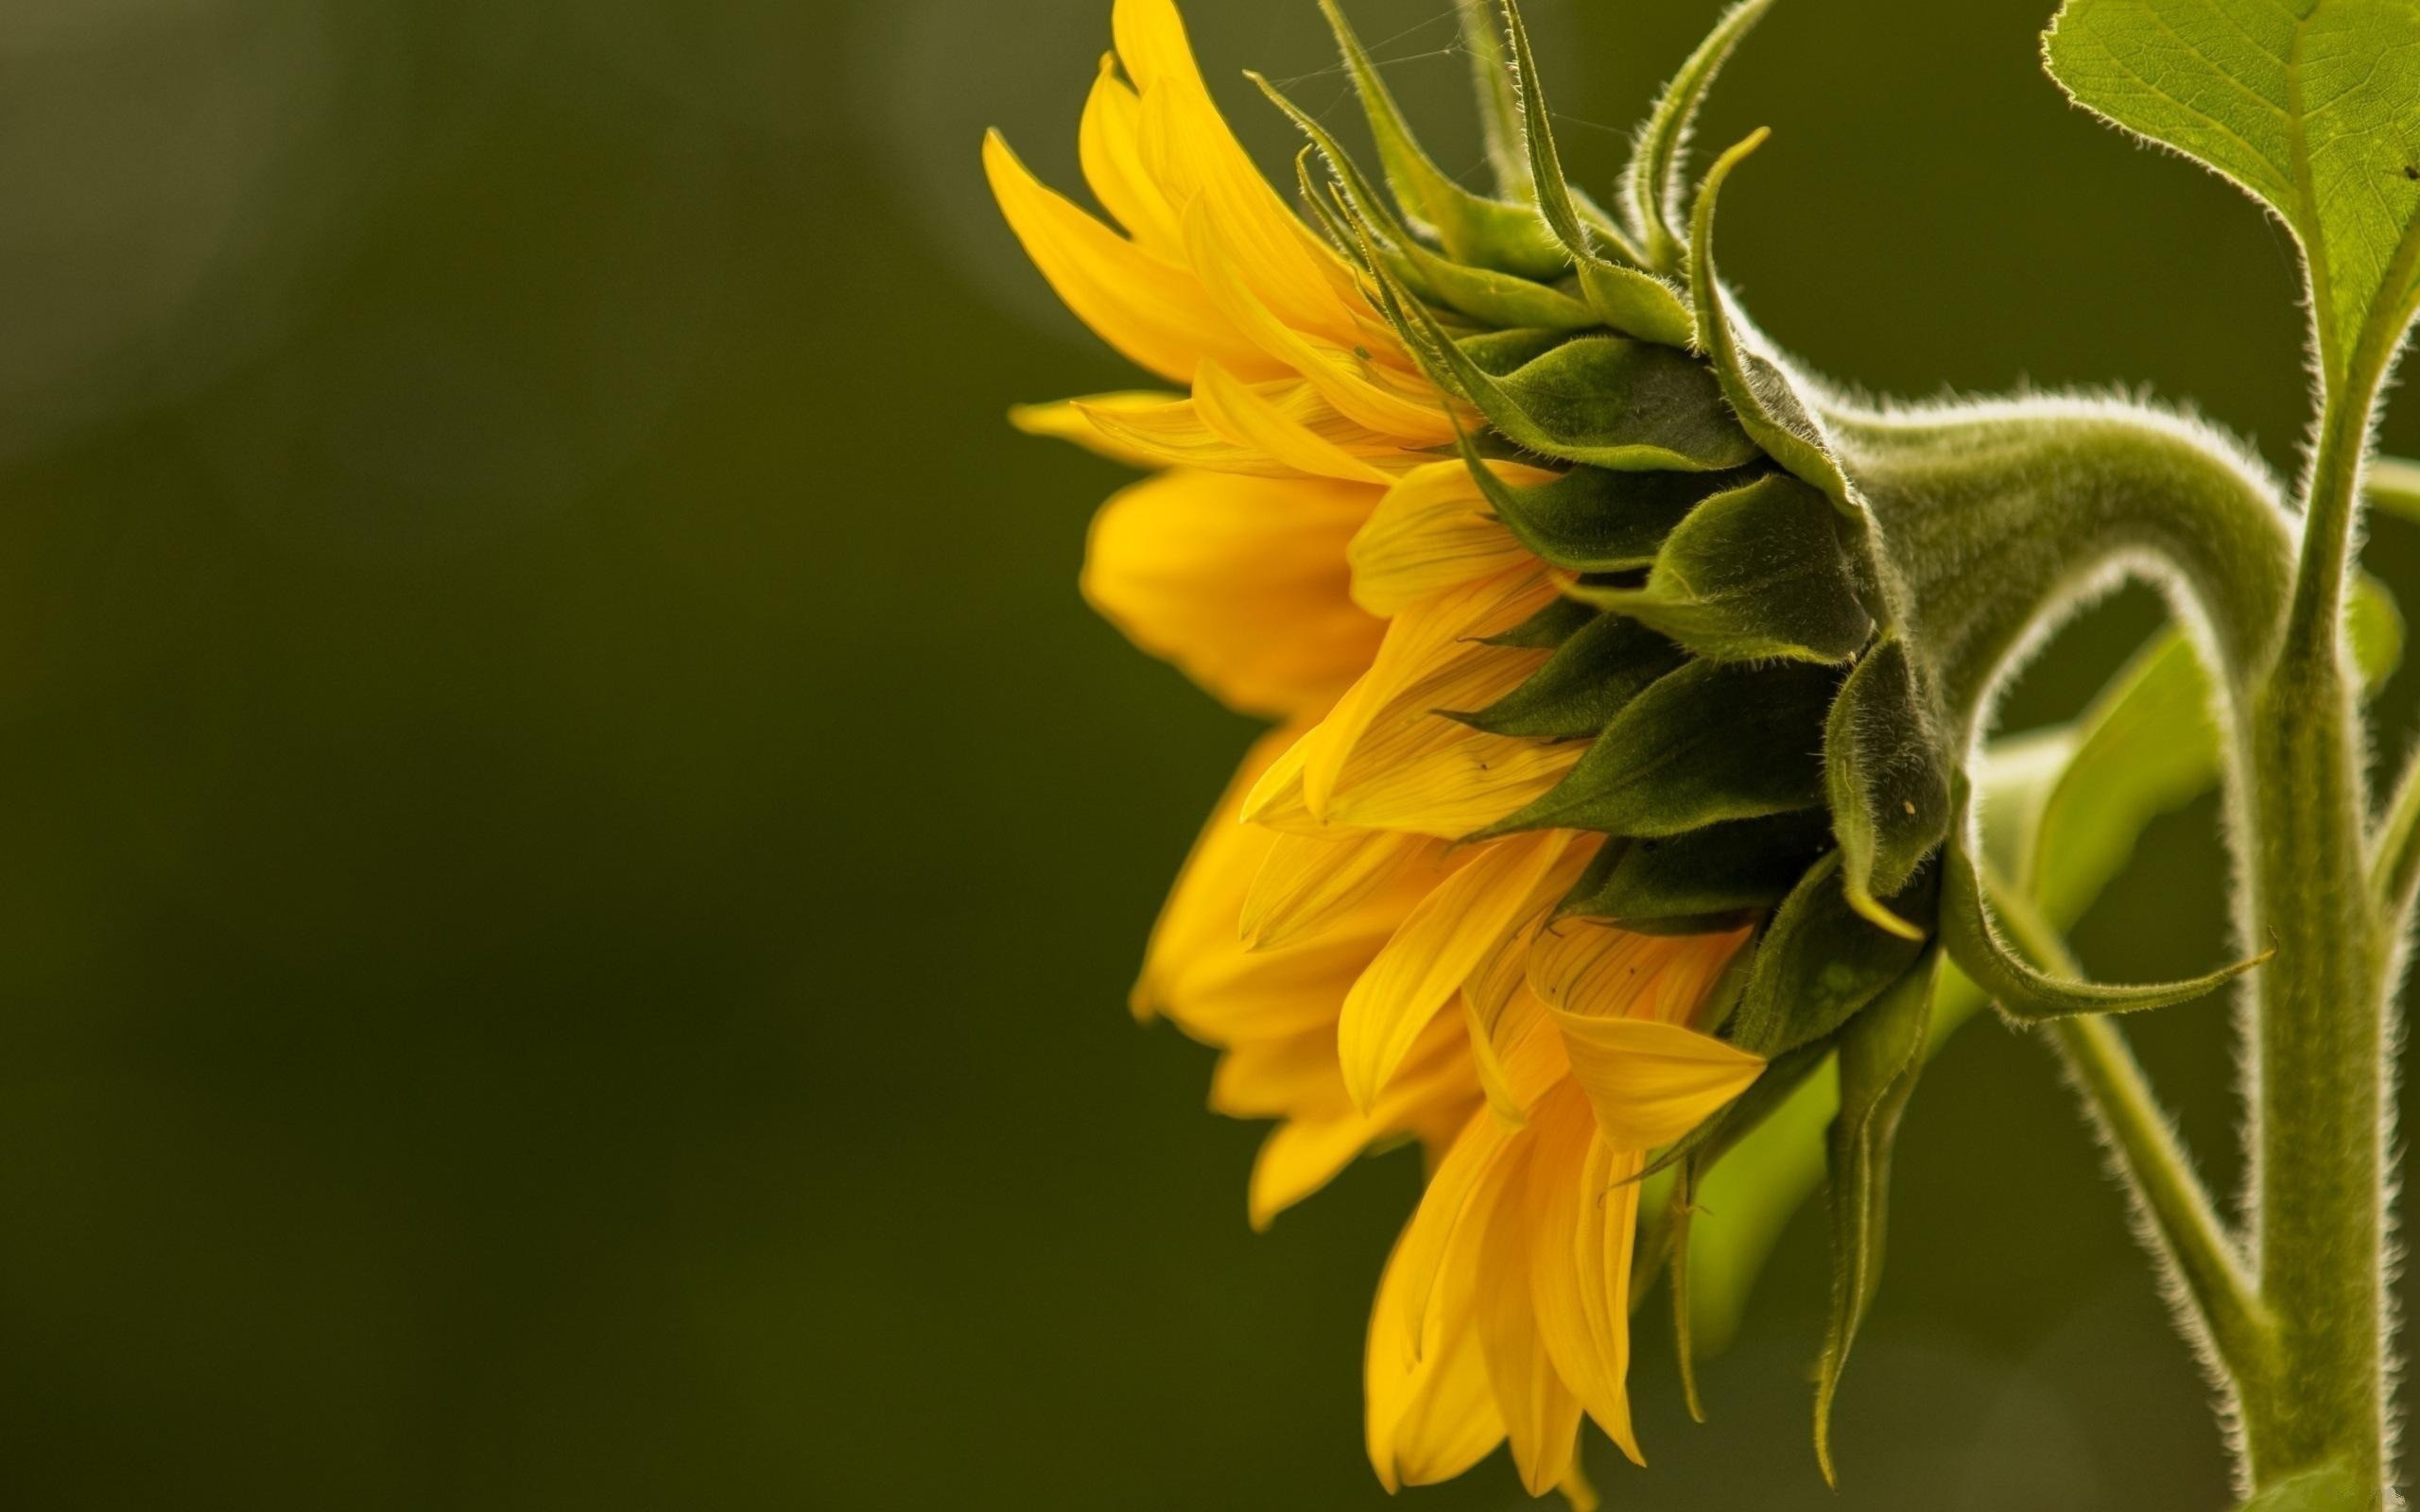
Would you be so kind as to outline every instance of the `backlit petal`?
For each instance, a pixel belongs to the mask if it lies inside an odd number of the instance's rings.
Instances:
[[[1651,1019],[1597,1018],[1550,1009],[1563,1035],[1576,1082],[1584,1090],[1602,1138],[1617,1151],[1645,1151],[1678,1140],[1749,1087],[1764,1068],[1762,1058],[1685,1027]]]

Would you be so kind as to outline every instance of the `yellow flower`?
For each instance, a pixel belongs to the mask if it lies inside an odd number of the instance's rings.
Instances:
[[[1223,1113],[1277,1120],[1250,1182],[1255,1226],[1319,1188],[1362,1151],[1412,1136],[1428,1149],[1434,1175],[1380,1281],[1366,1359],[1368,1452],[1388,1487],[1451,1478],[1508,1438],[1527,1487],[1586,1498],[1574,1455],[1583,1412],[1630,1454],[1628,1310],[1641,1167],[1745,1090],[1765,1062],[1704,1032],[1699,1021],[1745,929],[1654,936],[1554,913],[1605,842],[1601,835],[1554,828],[1461,844],[1556,788],[1586,745],[1486,732],[1438,712],[1485,709],[1532,678],[1548,651],[1495,642],[1555,604],[1576,576],[1542,562],[1501,522],[1479,480],[1448,448],[1476,414],[1431,381],[1353,264],[1292,213],[1256,172],[1210,99],[1171,0],[1115,0],[1115,55],[1104,60],[1080,127],[1083,172],[1110,225],[1036,181],[995,133],[983,150],[994,194],[1029,255],[1069,306],[1119,352],[1185,392],[1112,394],[1018,410],[1018,424],[1161,472],[1113,498],[1094,529],[1084,579],[1087,597],[1144,648],[1173,662],[1231,705],[1286,721],[1253,749],[1201,836],[1154,933],[1134,1003],[1222,1051],[1211,1101]],[[1548,484],[1557,472],[1496,460],[1492,475],[1515,489]]]

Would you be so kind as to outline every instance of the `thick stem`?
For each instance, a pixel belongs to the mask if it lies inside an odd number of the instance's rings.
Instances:
[[[2342,636],[2343,600],[2372,405],[2386,362],[2378,356],[2329,396],[2311,472],[2302,563],[2278,655],[2257,687],[2251,730],[2253,904],[2278,954],[2256,979],[2256,1031],[2250,1114],[2262,1297],[2277,1320],[2274,1373],[2244,1383],[2244,1441],[2255,1485],[2265,1486],[2332,1462],[2372,1507],[2387,1505],[2386,1194],[2389,948],[2368,885],[2360,724]]]

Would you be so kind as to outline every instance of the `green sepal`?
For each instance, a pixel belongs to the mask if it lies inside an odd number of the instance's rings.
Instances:
[[[1726,820],[1760,817],[1821,805],[1822,771],[1817,750],[1823,720],[1838,679],[1832,670],[1809,663],[1778,663],[1767,666],[1694,662],[1656,681],[1620,712],[1560,784],[1523,809],[1473,836],[1479,839],[1540,828],[1569,828],[1650,839],[1678,834]]]
[[[1690,282],[1701,347],[1711,359],[1723,391],[1745,431],[1782,466],[1821,490],[1843,514],[1861,522],[1865,516],[1829,443],[1789,376],[1767,357],[1747,351],[1730,316],[1714,260],[1712,235],[1720,191],[1733,168],[1770,135],[1761,128],[1723,154],[1710,169],[1699,190],[1692,219]]]
[[[1574,589],[1573,595],[1648,623],[1703,658],[1729,661],[1785,660],[1844,663],[1867,644],[1874,626],[1858,597],[1856,570],[1842,540],[1840,518],[1823,495],[1791,476],[1776,473],[1706,500],[1675,527],[1663,544],[1645,586],[1636,590]]]
[[[1830,1444],[1830,1413],[1854,1339],[1878,1288],[1887,1225],[1887,1202],[1892,1152],[1897,1127],[1925,1060],[1940,956],[1933,952],[1841,1032],[1838,1056],[1840,1110],[1831,1126],[1828,1143],[1828,1218],[1832,1261],[1831,1303],[1824,1345],[1819,1363],[1813,1428],[1814,1449],[1826,1484],[1838,1486]]]
[[[1580,572],[1615,572],[1651,566],[1672,530],[1703,502],[1768,474],[1755,466],[1716,472],[1621,472],[1580,466],[1550,483],[1528,488],[1510,485],[1484,465],[1467,438],[1461,450],[1492,510],[1526,547],[1550,564]]]
[[[1567,339],[1567,333],[1547,329],[1518,328],[1484,331],[1456,338],[1456,349],[1486,374],[1494,378],[1507,377],[1555,350]]]
[[[1678,206],[1683,162],[1700,108],[1713,81],[1741,40],[1770,8],[1771,0],[1741,0],[1721,18],[1666,87],[1641,130],[1626,173],[1625,191],[1634,220],[1643,229],[1650,266],[1670,272],[1679,268],[1687,250],[1673,229],[1686,218]]]
[[[1645,689],[1686,662],[1685,653],[1654,630],[1615,615],[1604,615],[1580,628],[1536,672],[1507,696],[1481,711],[1450,716],[1488,733],[1545,739],[1568,738],[1597,734]]]
[[[1500,43],[1493,0],[1458,0],[1462,45],[1468,57],[1479,113],[1484,148],[1500,198],[1515,202],[1534,202],[1535,191],[1527,166],[1517,96]]]
[[[1495,430],[1516,445],[1546,456],[1620,471],[1715,472],[1743,466],[1761,454],[1733,418],[1716,378],[1703,364],[1676,348],[1609,335],[1574,337],[1498,378],[1445,335],[1425,309],[1394,301],[1389,313],[1406,315],[1423,335],[1422,348],[1443,369],[1435,375],[1479,409]]]
[[[1668,1208],[1668,1263],[1675,1354],[1684,1404],[1693,1422],[1706,1422],[1696,1376],[1689,1292],[1689,1243],[1691,1223],[1695,1211],[1695,1169],[1693,1161],[1684,1159],[1677,1162]]]
[[[1677,927],[1695,923],[1732,924],[1741,916],[1779,904],[1829,845],[1828,820],[1820,809],[1721,823],[1676,836],[1604,846],[1558,908],[1558,917],[1582,916],[1603,919],[1640,933],[1697,932]]]
[[[1876,644],[1850,673],[1827,720],[1825,749],[1827,798],[1842,858],[1841,881],[1850,906],[1883,929],[1915,940],[1922,933],[1880,903],[1879,896],[1897,891],[1946,835],[1950,819],[1951,752],[1941,716],[1917,663],[1899,636],[1892,632]]]
[[[2201,997],[2268,960],[2273,951],[2193,979],[2166,983],[2118,986],[2053,977],[2035,968],[2002,938],[1984,899],[1988,888],[1993,904],[2030,933],[2048,932],[2013,890],[1989,884],[1965,842],[1966,796],[1962,779],[1954,797],[1953,829],[1945,855],[1940,936],[1952,960],[2014,1021],[2034,1022],[2081,1014],[2135,1011],[2186,1003]]]
[[[1497,647],[1549,649],[1563,645],[1582,629],[1602,616],[1594,607],[1560,596],[1511,629],[1482,640],[1481,644]]]
[[[1608,325],[1641,338],[1676,347],[1689,347],[1694,335],[1691,313],[1681,289],[1641,267],[1645,256],[1614,228],[1583,222],[1571,195],[1552,135],[1551,115],[1517,4],[1504,6],[1539,215],[1571,259],[1583,297]],[[1600,238],[1613,244],[1617,260],[1600,256],[1595,246]]]
[[[1771,1057],[1823,1040],[1841,1029],[1909,971],[1927,948],[1922,938],[1912,940],[1876,926],[1850,906],[1839,883],[1841,857],[1836,850],[1810,867],[1775,913],[1757,944],[1743,996],[1728,1034],[1742,1050]],[[1938,879],[1928,872],[1910,882],[1891,899],[1893,913],[1925,925],[1931,924]]]
[[[1383,173],[1408,217],[1431,231],[1447,254],[1458,262],[1530,278],[1548,280],[1569,272],[1569,257],[1528,205],[1502,202],[1471,193],[1440,169],[1420,146],[1374,62],[1334,0],[1319,0],[1342,54],[1376,146]]]
[[[1306,135],[1331,171],[1343,197],[1347,215],[1362,222],[1374,246],[1398,279],[1422,299],[1490,326],[1573,331],[1594,328],[1602,322],[1589,305],[1552,286],[1512,274],[1458,262],[1432,251],[1404,226],[1333,137],[1317,120],[1297,107],[1262,75],[1248,72],[1247,76]],[[1328,212],[1310,195],[1323,220]]]

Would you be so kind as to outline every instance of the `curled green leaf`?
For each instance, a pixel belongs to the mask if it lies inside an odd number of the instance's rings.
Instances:
[[[1739,0],[1719,22],[1667,86],[1652,109],[1629,163],[1625,188],[1633,216],[1644,230],[1647,256],[1654,267],[1677,271],[1687,250],[1675,230],[1686,222],[1677,204],[1686,150],[1698,112],[1717,75],[1750,29],[1762,18],[1772,0]]]

